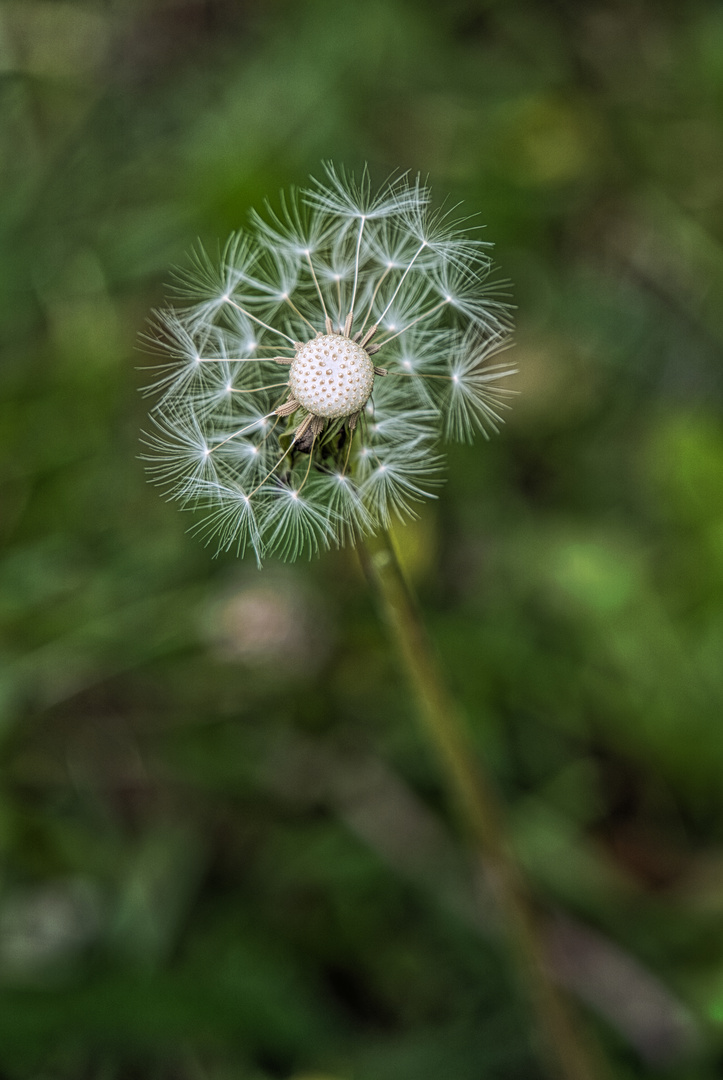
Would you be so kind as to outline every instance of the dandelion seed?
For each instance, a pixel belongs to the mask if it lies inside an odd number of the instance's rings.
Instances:
[[[365,169],[360,179],[328,164],[325,179],[282,197],[280,213],[253,214],[251,229],[233,235],[215,262],[199,247],[174,282],[178,306],[157,313],[148,338],[162,359],[148,391],[159,398],[152,415],[155,430],[146,437],[150,474],[185,506],[205,508],[206,516],[196,528],[207,540],[215,536],[220,548],[290,558],[357,539],[396,518],[409,519],[420,501],[433,497],[441,472],[440,438],[463,439],[497,430],[507,392],[498,384],[513,368],[491,361],[509,343],[510,317],[507,299],[490,281],[491,263],[486,248],[467,221],[454,219],[453,211],[430,209],[430,193],[420,180],[398,174],[375,192]]]

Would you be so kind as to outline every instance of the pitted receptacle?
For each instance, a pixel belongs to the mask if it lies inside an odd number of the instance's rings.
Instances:
[[[356,342],[337,334],[317,336],[298,348],[290,369],[289,382],[291,396],[311,414],[328,418],[345,417],[359,412],[365,405],[372,391],[374,380],[374,366],[367,352]]]

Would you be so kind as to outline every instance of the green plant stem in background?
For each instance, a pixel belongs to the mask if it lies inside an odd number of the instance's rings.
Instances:
[[[550,979],[545,957],[544,945],[523,878],[506,838],[500,805],[477,760],[458,707],[448,689],[418,609],[405,580],[389,534],[383,529],[374,536],[365,538],[358,548],[365,574],[379,598],[383,613],[415,694],[427,733],[440,759],[445,778],[474,841],[483,856],[486,873],[518,970],[534,1011],[550,1074],[561,1080],[600,1080],[604,1070],[598,1056],[576,1024],[571,1007]]]

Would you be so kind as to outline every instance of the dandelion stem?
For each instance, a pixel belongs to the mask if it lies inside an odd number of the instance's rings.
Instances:
[[[559,1080],[601,1080],[604,1075],[597,1053],[577,1027],[569,1004],[550,979],[540,929],[526,887],[508,842],[498,801],[474,754],[462,717],[447,687],[420,614],[402,574],[389,534],[383,529],[363,540],[357,547],[367,579],[377,595],[385,618],[415,695],[428,738],[436,751],[449,789],[484,860],[488,878],[518,971],[534,1012],[547,1061],[549,1076]]]

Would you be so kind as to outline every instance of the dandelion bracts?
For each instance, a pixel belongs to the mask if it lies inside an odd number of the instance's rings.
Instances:
[[[366,170],[359,181],[327,164],[325,181],[283,198],[280,213],[253,214],[250,230],[233,234],[216,262],[200,248],[176,278],[174,306],[157,312],[148,340],[161,358],[149,390],[159,398],[152,412],[153,428],[146,436],[148,468],[154,479],[185,506],[202,506],[207,513],[197,528],[221,547],[291,558],[386,527],[393,517],[408,518],[441,480],[441,439],[468,439],[497,429],[507,392],[498,382],[513,369],[496,358],[509,344],[510,312],[496,285],[490,284],[491,260],[475,230],[448,211],[431,209],[429,191],[420,181],[398,176],[374,194]]]

